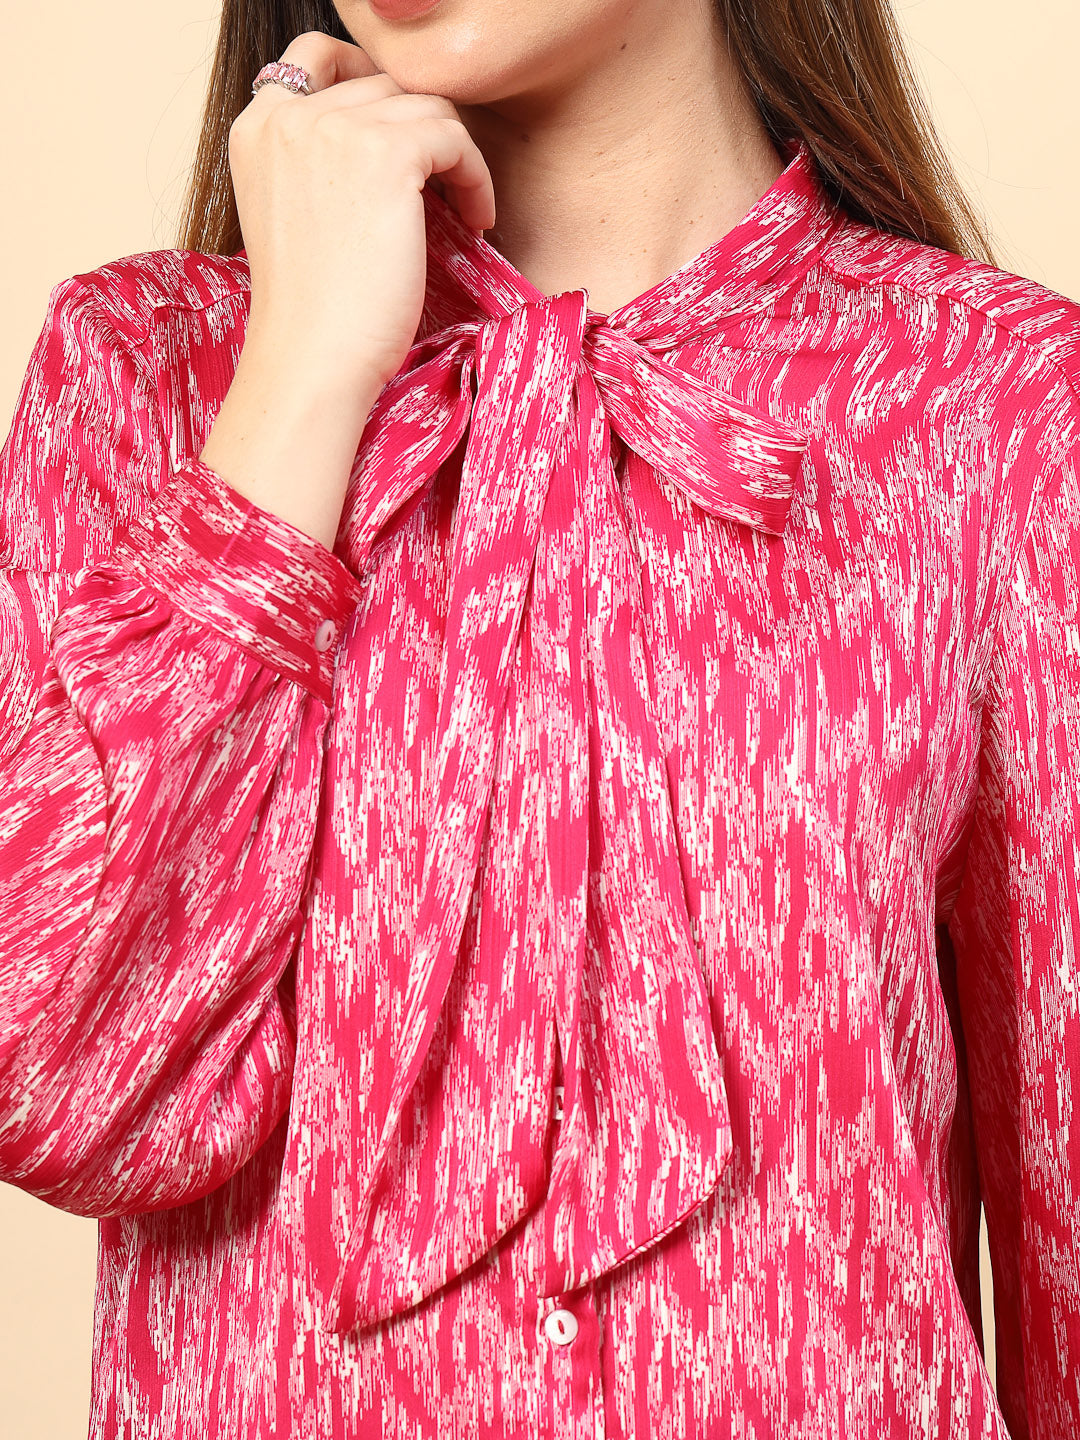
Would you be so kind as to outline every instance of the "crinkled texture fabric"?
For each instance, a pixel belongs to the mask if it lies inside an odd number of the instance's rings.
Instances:
[[[834,202],[806,145],[790,141],[781,174],[731,231],[628,305],[598,315],[583,288],[546,297],[427,188],[428,290],[416,343],[368,417],[333,550],[248,500],[198,458],[242,349],[250,296],[248,259],[170,249],[120,258],[55,286],[0,461],[0,1178],[101,1223],[90,1440],[480,1440],[599,1440],[1070,1439],[1080,1432],[1080,965],[1080,306],[1036,283],[856,221]],[[997,1393],[983,1363],[978,1259],[980,1205],[994,1261]]]

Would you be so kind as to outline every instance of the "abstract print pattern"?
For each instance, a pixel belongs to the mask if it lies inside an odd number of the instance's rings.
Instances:
[[[90,1440],[369,1437],[979,1437],[1065,1440],[1080,1428],[1078,865],[1080,806],[1080,308],[1034,282],[856,222],[831,200],[807,146],[788,141],[782,174],[729,233],[627,306],[600,316],[582,288],[546,297],[428,190],[429,287],[417,342],[369,416],[333,551],[243,497],[197,458],[242,348],[250,288],[246,258],[167,250],[126,257],[55,286],[0,460],[0,1178],[101,1222]],[[982,1203],[995,1265],[997,1394],[983,1365],[977,1246]]]

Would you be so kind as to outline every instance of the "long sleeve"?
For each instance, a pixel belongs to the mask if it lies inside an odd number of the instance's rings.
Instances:
[[[295,1041],[287,979],[306,911],[337,641],[358,599],[357,581],[332,551],[242,496],[193,457],[170,473],[150,368],[121,338],[89,288],[75,277],[54,287],[0,463],[0,1177],[68,1210],[101,1216],[153,1209],[195,1199],[234,1174],[265,1139],[288,1105]]]
[[[984,699],[981,766],[966,866],[949,927],[955,953],[975,1121],[978,1162],[993,1269],[998,1393],[1014,1440],[1068,1440],[1080,1433],[1080,876],[1080,496],[1075,457],[1066,460],[1035,503],[1010,587],[1004,598]]]

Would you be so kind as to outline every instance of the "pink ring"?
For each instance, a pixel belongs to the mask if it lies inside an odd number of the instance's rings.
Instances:
[[[280,84],[294,93],[312,94],[309,85],[310,76],[308,71],[299,66],[284,61],[273,61],[263,66],[258,73],[252,85],[252,96],[264,85],[270,83]]]

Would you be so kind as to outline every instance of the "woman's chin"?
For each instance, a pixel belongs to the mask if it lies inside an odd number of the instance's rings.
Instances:
[[[536,94],[564,69],[572,71],[581,47],[572,33],[564,36],[558,27],[538,25],[536,15],[522,17],[513,4],[501,5],[488,0],[437,0],[429,7],[426,0],[341,0],[337,8],[353,39],[405,92],[442,95],[458,104],[479,106]],[[415,7],[412,19],[390,18],[376,7]]]

